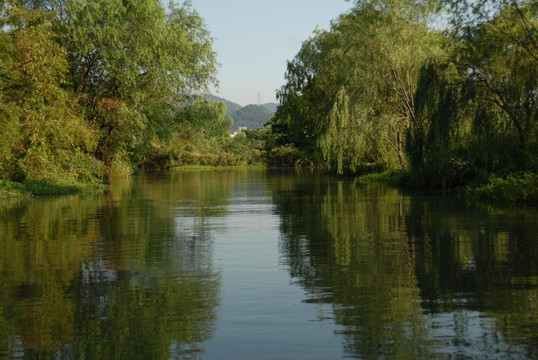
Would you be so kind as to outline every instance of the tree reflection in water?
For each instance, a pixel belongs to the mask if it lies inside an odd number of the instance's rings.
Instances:
[[[351,180],[328,178],[314,172],[219,171],[215,172],[174,172],[144,175],[116,185],[104,194],[41,199],[0,207],[0,358],[145,359],[194,358],[227,352],[250,359],[262,343],[282,357],[319,356],[314,350],[296,346],[314,341],[295,329],[302,329],[308,334],[328,334],[317,329],[323,327],[309,317],[315,307],[325,330],[343,340],[344,356],[354,358],[538,358],[538,265],[537,210],[464,204],[448,196],[408,192],[382,186],[360,185]],[[282,315],[269,328],[266,322],[274,313],[258,314],[263,307],[275,309],[275,301],[297,312]],[[220,299],[237,299],[230,289],[240,290],[249,297],[239,306],[218,306]],[[248,227],[248,234],[267,228],[270,235],[239,241]],[[242,266],[259,271],[259,283],[251,284]],[[324,354],[340,353],[340,345],[331,338]],[[233,273],[226,284],[219,270],[224,262]],[[279,339],[288,347],[281,348],[282,343],[267,344],[266,338]],[[228,331],[232,334],[213,342],[207,341]],[[219,250],[219,264],[215,265],[215,243]],[[248,244],[248,251],[242,252],[238,244]],[[248,340],[234,335],[247,333]],[[268,254],[256,254],[262,247]],[[299,285],[307,294],[295,291]],[[294,282],[289,285],[288,271]]]
[[[273,191],[281,221],[281,250],[292,277],[309,293],[305,301],[332,305],[334,321],[339,327],[348,356],[362,358],[444,358],[453,356],[476,357],[497,353],[515,357],[530,358],[538,356],[538,339],[535,332],[538,325],[538,276],[536,226],[534,222],[538,215],[535,209],[516,211],[466,205],[449,197],[414,194],[387,187],[359,185],[352,180],[330,180],[315,174],[305,174],[285,183]]]
[[[147,176],[135,179],[146,184],[121,183],[99,196],[72,196],[18,204],[2,209],[0,224],[0,272],[2,276],[0,291],[0,357],[98,359],[103,358],[126,359],[168,359],[194,355],[203,351],[201,344],[213,335],[221,276],[213,268],[212,237],[204,228],[204,214],[173,213],[171,203],[186,197],[201,202],[208,198],[225,197],[231,183],[222,182],[222,187],[200,188],[200,179],[194,176],[178,179],[185,186],[180,187],[168,178]]]

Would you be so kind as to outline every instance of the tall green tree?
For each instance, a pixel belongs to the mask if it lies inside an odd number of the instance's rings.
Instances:
[[[190,105],[184,106],[180,109],[177,115],[178,127],[186,126],[190,126],[203,137],[210,139],[211,138],[223,138],[228,136],[230,132],[230,127],[234,121],[230,118],[225,118],[226,112],[226,105],[222,102],[209,101],[208,99],[199,98]]]
[[[50,179],[90,180],[104,176],[103,163],[112,169],[118,163],[124,170],[142,161],[156,147],[170,143],[176,128],[176,112],[194,94],[205,91],[209,83],[215,82],[216,63],[211,38],[200,15],[187,2],[179,6],[172,4],[166,10],[158,0],[97,1],[75,0],[11,0],[0,3],[1,32],[0,77],[0,161],[0,177],[19,181]]]
[[[538,87],[536,34],[538,7],[531,2],[499,1],[454,3],[453,23],[454,29],[447,40],[450,45],[447,58],[441,61],[434,61],[422,69],[418,88],[415,94],[417,112],[409,132],[407,150],[410,160],[413,181],[418,185],[441,187],[458,185],[477,178],[486,178],[492,173],[500,176],[519,171],[535,172],[538,165],[536,110],[538,98],[535,91]]]
[[[60,35],[55,32],[57,19],[53,15],[40,10],[27,9],[20,1],[3,1],[0,8],[2,19],[0,65],[0,177],[21,181],[28,180],[56,179],[60,176],[69,179],[87,180],[98,173],[98,165],[87,154],[95,149],[97,143],[94,128],[83,120],[82,113],[69,86],[67,50],[58,43]]]
[[[312,38],[305,41],[295,58],[287,63],[287,70],[285,74],[286,83],[276,92],[280,103],[275,115],[269,123],[272,129],[272,140],[277,147],[290,144],[312,155],[314,159],[319,161],[322,157],[318,146],[320,137],[323,132],[323,119],[332,108],[332,100],[339,90],[338,83],[327,76],[323,71],[331,68],[329,62],[329,52],[334,45],[332,40],[331,33],[319,30]]]
[[[186,2],[180,7],[173,5],[166,12],[158,0],[98,1],[73,0],[66,3],[63,29],[66,33],[66,46],[70,53],[75,92],[87,108],[89,120],[96,123],[102,132],[101,140],[104,152],[97,155],[108,163],[117,158],[123,158],[135,149],[139,152],[148,147],[152,140],[169,140],[173,125],[173,112],[188,94],[205,89],[208,83],[214,81],[215,67],[215,55],[211,48],[212,40],[199,14]]]
[[[373,166],[381,167],[406,166],[404,146],[407,130],[414,115],[414,95],[420,68],[429,58],[440,55],[441,34],[429,28],[430,17],[436,10],[435,5],[425,1],[405,2],[391,1],[358,1],[352,10],[333,23],[330,31],[321,31],[305,43],[295,59],[289,63],[286,75],[287,82],[278,93],[281,105],[271,125],[276,132],[285,132],[289,138],[281,138],[308,150],[312,148],[322,153],[329,166],[338,173],[357,172],[359,168]]]
[[[483,15],[474,20],[478,23],[473,27],[468,23],[462,35],[461,48],[457,49],[461,54],[458,62],[469,74],[468,78],[478,90],[482,92],[484,100],[497,107],[504,112],[516,131],[520,145],[523,149],[536,133],[536,112],[538,105],[538,97],[536,93],[538,86],[538,5],[531,1],[512,1],[480,2],[482,13],[487,13],[487,9],[493,12],[492,18],[488,18]]]
[[[405,2],[401,1],[357,1],[353,10],[341,18],[338,24],[333,30],[342,36],[341,48],[334,54],[342,64],[339,75],[352,97],[352,103],[356,104],[359,111],[355,116],[363,117],[363,128],[359,131],[364,139],[363,143],[376,143],[375,148],[380,149],[377,155],[378,160],[389,166],[395,162],[394,155],[401,166],[405,166],[406,161],[404,149],[405,135],[415,112],[413,96],[417,85],[419,69],[427,59],[441,55],[440,34],[430,29],[429,23],[437,8],[435,3],[424,1]],[[373,149],[366,149],[370,154]]]

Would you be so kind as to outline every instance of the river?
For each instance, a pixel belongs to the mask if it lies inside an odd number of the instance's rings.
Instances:
[[[402,190],[379,185],[359,185],[352,179],[334,179],[315,172],[253,170],[148,172],[113,184],[108,191],[0,204],[0,359],[415,359],[537,359],[538,351],[538,210],[534,207],[494,205],[455,199],[449,195]]]

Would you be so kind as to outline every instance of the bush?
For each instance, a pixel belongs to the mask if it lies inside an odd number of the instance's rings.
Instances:
[[[18,199],[23,198],[28,198],[32,195],[25,190],[22,184],[14,182],[0,180],[0,200]]]
[[[292,146],[278,146],[271,149],[267,154],[266,162],[269,166],[278,167],[300,167],[308,162],[305,161],[306,158],[302,152],[298,149]]]
[[[383,172],[371,173],[363,175],[357,178],[356,182],[363,185],[373,183],[383,183],[395,186],[408,185],[409,183],[409,172],[406,170],[387,170]]]
[[[172,150],[168,147],[160,146],[154,146],[145,157],[139,164],[138,167],[145,169],[169,169],[175,166],[177,155],[176,151]]]
[[[514,201],[533,202],[538,202],[538,174],[532,173],[525,173],[521,174],[512,174],[502,178],[491,176],[486,183],[467,188],[464,192],[465,195],[480,198],[497,201],[516,202]]]
[[[127,178],[131,176],[133,172],[133,168],[129,162],[121,158],[115,158],[109,166],[108,171],[108,179],[115,178]]]

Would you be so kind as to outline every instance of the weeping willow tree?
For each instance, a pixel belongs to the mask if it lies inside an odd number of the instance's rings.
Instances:
[[[463,27],[452,34],[450,40],[450,56],[445,61],[433,61],[422,68],[415,96],[416,112],[409,129],[406,148],[410,164],[412,178],[415,184],[420,186],[449,187],[487,178],[492,174],[502,177],[518,172],[536,172],[538,163],[536,134],[538,129],[536,119],[538,79],[538,54],[536,44],[538,6],[529,2],[502,1],[489,4],[491,17],[479,16],[464,26],[460,15],[458,24]]]
[[[354,65],[350,67],[344,65],[340,71],[341,77],[349,88],[354,103],[362,109],[364,114],[364,124],[360,129],[370,142],[376,142],[377,156],[385,167],[394,167],[396,162],[402,167],[406,166],[404,146],[406,133],[410,123],[415,115],[414,93],[416,89],[420,67],[430,58],[441,54],[439,33],[431,30],[427,25],[430,18],[435,12],[435,6],[427,1],[402,2],[398,1],[357,1],[353,11],[341,18],[334,30],[342,36],[342,57]]]
[[[403,2],[395,0],[356,1],[351,10],[332,23],[331,31],[318,31],[315,36],[304,43],[302,49],[293,61],[289,63],[286,78],[289,82],[278,92],[281,105],[272,123],[274,133],[278,131],[287,135],[279,137],[308,152],[320,151],[329,169],[339,174],[352,173],[398,167],[406,167],[405,138],[410,122],[414,115],[414,96],[420,68],[429,58],[440,53],[440,34],[427,26],[431,14],[435,13],[435,7],[428,1]]]
[[[365,109],[354,103],[344,87],[337,94],[332,108],[327,117],[326,130],[320,138],[319,144],[325,160],[330,168],[334,170],[339,176],[347,173],[368,172],[375,170],[377,165],[394,155],[382,138],[374,137],[372,133],[380,134],[380,126],[376,129],[370,128],[374,125]]]
[[[342,174],[344,167],[353,171],[356,166],[357,143],[361,140],[353,134],[353,122],[354,118],[351,113],[349,97],[344,89],[341,89],[337,95],[332,109],[329,115],[328,127],[326,133],[321,137],[320,144],[325,160],[330,164],[334,163],[338,174]]]
[[[520,146],[524,148],[536,138],[536,112],[538,105],[538,41],[538,6],[536,1],[528,0],[460,0],[449,2],[453,11],[452,20],[455,30],[453,35],[458,41],[456,61],[472,85],[483,92],[482,99],[503,112],[516,132]]]
[[[453,67],[443,66],[432,62],[422,68],[415,97],[416,113],[410,126],[407,138],[406,150],[410,164],[412,179],[416,185],[422,186],[429,185],[433,186],[444,185],[454,182],[458,171],[455,167],[462,164],[455,156],[456,134],[465,127],[465,120],[459,112],[455,111],[462,100],[460,90],[457,86],[456,74]]]

